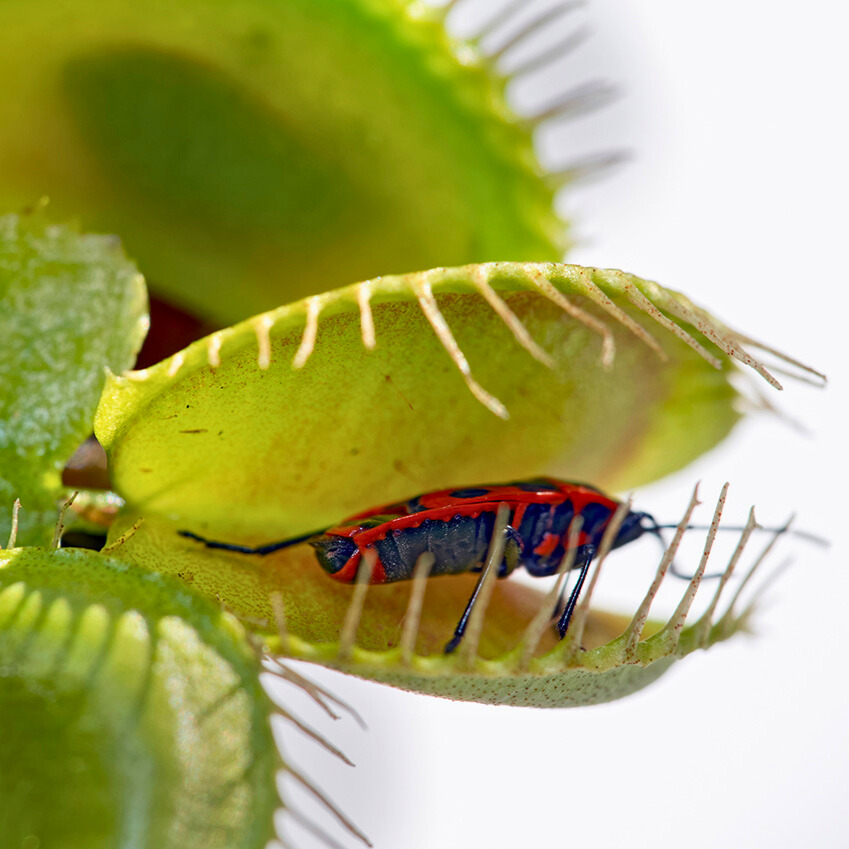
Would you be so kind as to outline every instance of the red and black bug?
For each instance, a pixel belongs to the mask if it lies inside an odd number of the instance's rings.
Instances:
[[[563,609],[556,616],[556,626],[561,638],[565,636],[586,575],[604,534],[620,503],[590,486],[545,477],[521,482],[437,491],[355,515],[339,525],[317,533],[254,547],[211,541],[185,530],[179,534],[204,543],[208,547],[241,553],[265,555],[304,541],[314,547],[319,564],[336,580],[348,583],[355,581],[364,551],[375,552],[370,582],[376,584],[411,579],[418,558],[427,551],[434,556],[430,576],[483,571],[500,504],[508,508],[504,555],[496,575],[503,578],[521,565],[534,577],[555,575],[566,553],[573,519],[581,517],[573,568],[580,570],[579,577]],[[649,532],[660,536],[660,527],[648,513],[627,511],[610,548],[618,548]],[[479,582],[445,651],[452,652],[461,641],[480,586]]]

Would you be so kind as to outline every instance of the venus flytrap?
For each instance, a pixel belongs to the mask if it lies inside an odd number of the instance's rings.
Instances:
[[[684,627],[707,562],[707,552],[673,617],[648,624],[648,608],[664,579],[695,501],[634,618],[589,614],[589,599],[604,558],[600,558],[572,632],[559,644],[552,629],[533,627],[552,598],[511,580],[497,581],[488,605],[480,604],[460,652],[448,657],[442,652],[477,578],[464,575],[369,587],[358,578],[354,586],[335,583],[320,569],[307,545],[288,548],[262,558],[204,548],[179,531],[251,545],[303,535],[372,505],[402,499],[411,492],[519,477],[520,470],[543,469],[620,488],[661,476],[721,439],[737,418],[732,378],[735,360],[778,387],[776,377],[743,345],[743,337],[677,293],[624,273],[553,264],[499,263],[380,278],[307,299],[213,334],[150,369],[110,377],[96,416],[96,433],[107,451],[114,483],[127,502],[126,514],[110,529],[114,539],[142,515],[144,523],[125,545],[124,556],[149,570],[174,573],[248,622],[272,653],[307,659],[407,689],[472,700],[543,706],[579,705],[621,697],[653,680],[676,659],[733,634],[745,621],[729,607],[717,628],[713,618],[719,599],[696,625]]]
[[[314,530],[360,509],[443,486],[558,473],[620,492],[680,468],[724,438],[740,416],[735,376],[742,366],[779,385],[761,354],[801,376],[819,374],[730,328],[678,293],[622,272],[556,264],[569,239],[552,206],[555,190],[587,169],[566,164],[558,175],[544,175],[532,148],[533,130],[600,101],[603,86],[578,87],[520,121],[506,105],[504,64],[514,49],[577,4],[567,3],[515,28],[516,2],[465,43],[447,36],[443,21],[458,0],[436,10],[408,0],[265,0],[160,2],[10,1],[0,11],[0,203],[15,209],[49,193],[53,217],[79,216],[85,228],[118,233],[161,296],[222,329],[142,372],[127,371],[146,327],[144,283],[111,237],[84,236],[28,216],[0,218],[0,290],[3,300],[0,496],[23,501],[16,549],[0,554],[0,720],[17,735],[0,753],[0,837],[61,846],[262,847],[273,834],[274,776],[281,767],[268,727],[275,710],[259,684],[261,658],[328,708],[325,695],[281,664],[291,656],[418,692],[502,704],[573,706],[617,699],[649,684],[678,659],[744,628],[749,609],[723,601],[740,553],[733,555],[705,613],[693,623],[689,610],[708,562],[706,555],[670,617],[650,612],[696,502],[695,495],[653,582],[629,617],[591,608],[601,557],[564,642],[545,625],[558,591],[497,580],[456,656],[441,653],[475,576],[428,579],[426,558],[408,585],[344,586],[329,580],[303,546],[261,560],[207,550],[177,535],[180,529],[256,543]],[[113,486],[125,501],[102,553],[51,548],[62,466],[93,420],[109,456]],[[532,73],[569,45],[513,65],[513,75]]]

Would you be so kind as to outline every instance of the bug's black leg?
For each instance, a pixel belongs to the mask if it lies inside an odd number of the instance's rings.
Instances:
[[[202,543],[209,548],[230,551],[243,554],[266,555],[282,549],[305,541],[313,537],[315,533],[308,534],[300,537],[285,540],[256,547],[251,547],[209,540],[190,531],[180,530],[179,535]]]
[[[558,596],[558,598],[551,617],[552,623],[560,618],[559,611],[563,610],[564,599],[567,591],[567,581],[564,581]],[[585,563],[576,559],[571,569],[579,568],[583,571],[585,567]],[[590,558],[594,556],[595,548],[590,546],[591,553]],[[584,561],[586,559],[587,547],[583,548]],[[572,593],[570,593],[570,602],[572,597]],[[580,579],[581,573],[578,574]]]
[[[444,648],[444,653],[449,654],[453,653],[459,645],[462,639],[475,603],[479,595],[486,573],[483,569],[476,584],[472,594],[454,632],[454,635]]]
[[[596,547],[588,544],[584,547],[584,560],[578,580],[569,597],[567,604],[559,618],[556,625],[561,640],[565,637],[581,591],[592,561],[596,553]]]
[[[451,654],[456,650],[463,638],[471,613],[478,598],[487,572],[485,567],[481,572],[472,594],[456,627],[453,636],[444,649],[444,654]],[[516,538],[516,532],[508,525],[504,532],[507,538],[504,553],[504,558],[508,564],[507,574],[514,569],[520,557],[520,546]],[[493,568],[499,569],[501,567],[493,566]]]

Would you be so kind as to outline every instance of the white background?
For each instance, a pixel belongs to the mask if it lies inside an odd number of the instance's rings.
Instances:
[[[773,415],[754,415],[722,447],[672,478],[636,493],[636,504],[664,520],[677,520],[697,479],[706,501],[731,480],[727,521],[742,521],[753,502],[763,524],[779,523],[795,509],[798,526],[825,534],[834,542],[830,552],[788,539],[770,565],[773,570],[789,555],[794,563],[768,594],[756,620],[757,634],[688,658],[652,687],[625,700],[599,707],[553,711],[485,707],[419,697],[302,666],[306,672],[358,706],[371,728],[363,733],[349,720],[328,722],[287,689],[285,701],[342,746],[358,764],[356,771],[337,764],[286,726],[280,735],[284,752],[322,785],[382,849],[436,849],[570,846],[707,849],[745,847],[849,847],[849,688],[847,684],[847,621],[846,394],[847,276],[842,254],[847,226],[846,40],[849,16],[834,0],[715,0],[707,4],[664,0],[594,0],[548,30],[536,47],[588,23],[594,35],[582,48],[514,88],[519,109],[529,110],[589,78],[614,81],[622,96],[604,110],[540,132],[541,156],[553,167],[602,151],[628,150],[633,160],[605,179],[570,189],[563,201],[581,239],[570,261],[623,268],[685,292],[731,324],[824,370],[832,381],[824,392],[788,380],[783,394],[767,389],[774,404],[805,426],[806,436]],[[641,541],[645,570],[636,576],[620,571],[611,557],[599,598],[631,604],[637,587],[647,584],[658,553]],[[504,5],[504,0],[464,0],[453,15],[453,26],[466,31]],[[297,847],[321,846],[284,818],[283,837]],[[304,810],[311,806],[286,782],[286,789]],[[345,846],[356,843],[323,820]],[[527,13],[553,4],[527,1]]]

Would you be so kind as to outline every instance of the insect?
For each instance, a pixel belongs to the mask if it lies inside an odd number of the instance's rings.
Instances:
[[[430,576],[483,571],[500,504],[508,508],[504,553],[496,575],[501,579],[520,566],[537,578],[556,574],[569,545],[571,521],[579,516],[582,521],[577,541],[573,568],[581,571],[565,605],[556,615],[556,627],[561,638],[565,636],[585,579],[605,531],[620,503],[592,486],[547,478],[539,478],[526,481],[466,488],[441,490],[360,513],[324,531],[255,547],[210,541],[187,530],[178,533],[212,548],[247,554],[265,555],[302,542],[314,547],[319,564],[338,582],[354,583],[364,551],[371,550],[376,555],[369,583],[377,584],[411,579],[418,558],[427,551],[434,556]],[[628,511],[610,547],[619,548],[648,532],[660,536],[660,527],[649,513]],[[453,653],[462,639],[482,582],[482,575],[445,650]]]

